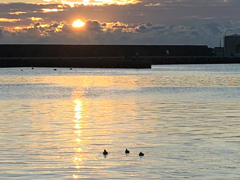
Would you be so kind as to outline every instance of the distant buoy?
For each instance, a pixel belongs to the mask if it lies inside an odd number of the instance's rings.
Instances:
[[[139,155],[140,156],[144,156],[144,153],[140,152]]]
[[[130,152],[127,148],[125,151],[126,154],[129,154]]]
[[[54,69],[55,72],[57,69]]]

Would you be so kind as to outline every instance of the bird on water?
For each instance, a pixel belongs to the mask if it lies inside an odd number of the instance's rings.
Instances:
[[[140,156],[144,156],[144,153],[140,152],[139,155]]]
[[[129,154],[130,152],[127,148],[125,151],[126,154]]]
[[[108,155],[108,153],[104,148],[103,155]]]

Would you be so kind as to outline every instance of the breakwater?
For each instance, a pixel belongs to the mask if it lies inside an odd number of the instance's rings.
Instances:
[[[240,63],[240,58],[238,57],[218,57],[214,56],[204,57],[187,57],[181,56],[183,57],[149,57],[148,59],[151,61],[152,65],[156,65],[173,64],[225,64]]]
[[[79,57],[39,57],[17,57],[13,58],[0,58],[0,67],[54,67],[65,67],[86,68],[137,68],[141,69],[146,68],[151,68],[151,60],[149,59],[124,58],[122,57]]]
[[[35,45],[18,45],[14,44],[8,45],[0,45],[0,67],[67,67],[90,68],[151,68],[151,64],[192,64],[215,63],[227,63],[229,59],[224,58],[222,59],[215,56],[212,49],[206,46],[202,46],[160,45]]]
[[[37,44],[29,45],[16,45],[10,44],[12,45],[0,45],[0,57],[130,57],[138,55],[142,57],[173,56],[214,56],[212,49],[206,46],[176,45],[35,45]]]

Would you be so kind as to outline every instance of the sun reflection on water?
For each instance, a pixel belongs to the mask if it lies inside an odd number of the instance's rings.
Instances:
[[[83,114],[82,116],[83,106],[83,102],[80,97],[81,97],[82,93],[81,90],[77,89],[75,89],[73,93],[73,96],[77,97],[73,100],[74,106],[74,116],[73,123],[75,138],[74,140],[75,146],[74,148],[75,154],[73,158],[73,162],[75,165],[76,172],[72,175],[73,179],[76,179],[81,178],[75,173],[79,173],[81,168],[82,163],[83,164],[82,143],[82,122]]]

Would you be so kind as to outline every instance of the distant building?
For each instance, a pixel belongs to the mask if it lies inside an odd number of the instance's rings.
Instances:
[[[224,55],[224,48],[222,47],[215,47],[214,50],[216,56],[219,57],[223,57]]]
[[[236,45],[236,56],[239,57],[240,57],[240,43]]]
[[[240,44],[240,35],[239,35],[235,33],[235,34],[227,36],[224,37],[224,57],[235,57],[239,56],[239,53],[237,53],[236,48],[237,45]]]

